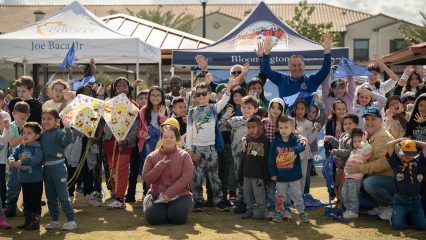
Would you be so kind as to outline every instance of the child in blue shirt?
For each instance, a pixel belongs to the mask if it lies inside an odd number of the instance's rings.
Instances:
[[[24,209],[25,223],[17,227],[18,229],[33,230],[40,230],[41,199],[43,190],[42,173],[42,164],[43,154],[41,146],[38,140],[40,138],[41,130],[41,126],[36,122],[29,122],[24,125],[23,131],[22,144],[15,148],[12,155],[9,158],[9,164],[15,166],[18,170],[18,179],[22,186]]]
[[[410,218],[411,222],[415,228],[422,230],[426,230],[426,219],[423,213],[423,211],[420,193],[421,182],[424,181],[423,176],[421,173],[426,147],[426,143],[415,141],[405,138],[401,138],[387,143],[387,152],[389,159],[389,163],[393,170],[393,174],[397,191],[393,200],[393,207],[391,219],[391,224],[394,229],[403,229],[407,228],[407,218]],[[419,153],[416,147],[416,144],[424,150],[419,155]],[[395,153],[395,145],[399,143],[399,148]]]
[[[45,226],[45,230],[53,230],[61,228],[58,219],[59,219],[58,202],[59,201],[68,221],[62,228],[64,230],[73,230],[77,228],[77,225],[74,219],[74,211],[69,196],[67,182],[67,171],[65,163],[65,148],[73,141],[73,135],[68,121],[62,120],[64,126],[63,130],[59,128],[60,119],[59,114],[55,109],[48,109],[42,113],[42,123],[44,130],[41,136],[41,144],[43,148],[43,175],[46,191],[47,203],[52,222]]]
[[[286,199],[287,195],[289,195],[299,213],[300,221],[304,223],[309,222],[309,221],[304,212],[304,204],[302,196],[301,185],[302,172],[300,155],[305,149],[302,142],[293,134],[295,127],[295,120],[291,117],[286,115],[279,118],[278,124],[279,132],[275,133],[275,138],[272,142],[269,149],[268,168],[271,180],[276,182],[276,209],[274,221],[282,221],[284,214],[283,203]]]

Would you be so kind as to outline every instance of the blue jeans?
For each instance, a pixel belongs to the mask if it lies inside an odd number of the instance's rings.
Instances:
[[[9,171],[9,176],[7,184],[7,208],[9,213],[15,213],[16,211],[18,198],[21,190],[21,183],[19,182],[18,175],[18,169],[16,168],[10,168]]]
[[[415,229],[426,230],[426,219],[424,215],[420,196],[413,197],[409,197],[398,194],[396,194],[393,200],[393,209],[391,221],[393,229],[403,229],[407,227],[406,221],[408,216],[410,218],[410,222],[414,225]]]
[[[393,196],[395,195],[396,191],[395,185],[393,177],[387,176],[370,176],[363,180],[363,187],[365,191],[373,201],[376,206],[389,206],[393,204]]]
[[[269,213],[270,212],[275,212],[275,205],[276,197],[275,199],[276,191],[276,182],[274,181],[269,180],[269,181],[266,185],[266,205]]]

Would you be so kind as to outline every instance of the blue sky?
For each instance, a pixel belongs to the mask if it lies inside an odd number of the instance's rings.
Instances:
[[[424,0],[308,0],[309,3],[326,3],[337,6],[373,14],[382,13],[389,15],[396,18],[419,24],[422,24],[422,18],[419,13],[419,11],[426,13],[426,5]],[[199,3],[199,0],[79,0],[80,3],[85,4],[162,4],[193,3]],[[73,0],[0,0],[0,4],[30,4],[34,5],[39,4],[57,4],[64,5],[73,2]],[[256,3],[260,2],[260,0],[208,0],[208,3]],[[297,3],[299,0],[263,0],[267,3]]]

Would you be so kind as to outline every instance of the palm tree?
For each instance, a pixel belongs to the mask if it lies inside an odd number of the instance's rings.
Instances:
[[[147,11],[143,9],[136,13],[127,8],[129,14],[145,20],[146,20],[165,26],[185,32],[189,33],[193,33],[193,28],[192,24],[195,19],[193,15],[187,14],[182,14],[177,16],[171,11],[161,12],[159,9]]]

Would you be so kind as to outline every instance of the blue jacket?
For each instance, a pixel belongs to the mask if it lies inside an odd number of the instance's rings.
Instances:
[[[329,54],[324,54],[324,59],[323,64],[319,71],[313,74],[309,75],[305,75],[300,78],[294,78],[290,75],[281,73],[277,71],[272,70],[270,64],[270,55],[264,55],[261,62],[260,71],[264,75],[278,87],[279,91],[280,98],[290,96],[299,92],[303,90],[307,92],[315,92],[323,81],[325,80],[330,72],[331,62],[331,53],[327,53]],[[305,87],[306,88],[302,88],[302,83],[304,83]]]
[[[304,147],[302,142],[292,133],[288,142],[284,142],[279,132],[275,132],[275,137],[271,144],[269,149],[268,168],[271,177],[277,176],[277,182],[289,182],[298,180],[302,178],[301,160],[299,154],[304,151]],[[287,155],[287,151],[291,151],[295,154],[293,158],[289,158]]]
[[[41,134],[40,140],[43,150],[43,157],[45,168],[48,164],[50,166],[48,162],[58,161],[61,160],[65,160],[65,149],[73,140],[73,135],[71,129],[72,128],[68,128],[63,130],[59,128],[55,128],[51,130],[45,131]]]
[[[19,182],[23,183],[40,182],[42,181],[42,167],[43,153],[41,145],[38,141],[31,144],[21,144],[16,147],[13,152],[13,154],[8,159],[16,161],[21,160],[21,167],[18,171],[18,176]],[[21,157],[24,153],[26,156],[23,160]]]

